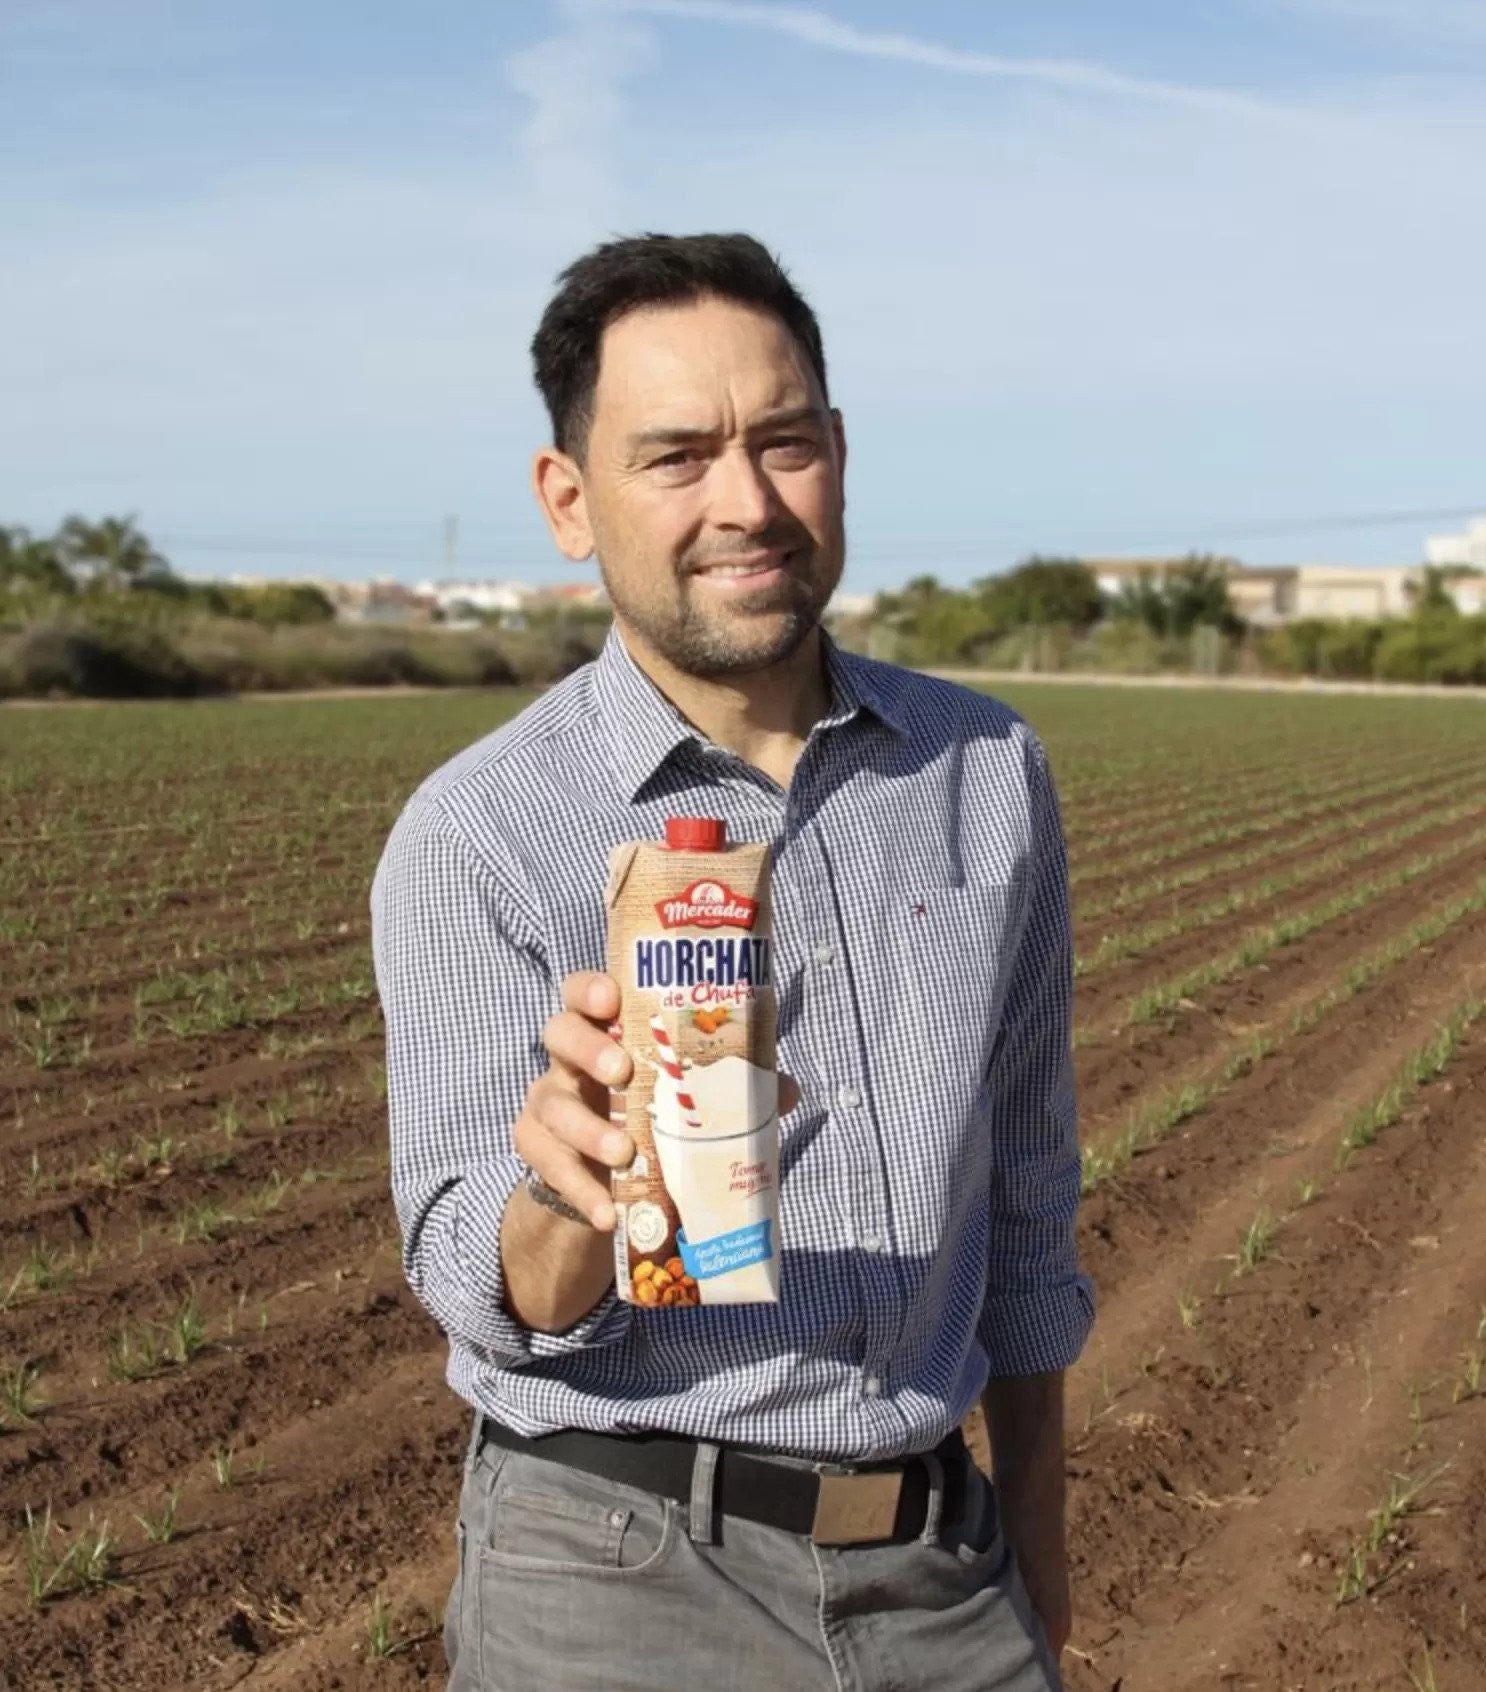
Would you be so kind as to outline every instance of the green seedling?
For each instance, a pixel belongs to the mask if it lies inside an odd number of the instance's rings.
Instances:
[[[366,1656],[372,1660],[386,1660],[395,1657],[436,1636],[434,1629],[426,1629],[413,1633],[402,1632],[396,1627],[390,1606],[378,1595],[373,1600],[369,1610],[366,1628]]]
[[[34,1608],[65,1592],[95,1589],[110,1584],[113,1539],[108,1522],[99,1523],[90,1515],[87,1525],[70,1542],[66,1541],[49,1505],[40,1518],[27,1505],[21,1553],[30,1600]]]
[[[1418,1672],[1410,1670],[1410,1683],[1415,1692],[1439,1692],[1430,1648],[1426,1644],[1424,1648],[1422,1665]]]
[[[75,1256],[71,1253],[64,1254],[46,1242],[38,1242],[32,1248],[20,1270],[20,1277],[31,1290],[37,1293],[60,1289],[69,1284],[75,1274]]]
[[[190,1243],[209,1242],[215,1240],[235,1218],[211,1201],[200,1201],[184,1208],[175,1218],[173,1229],[177,1243],[183,1245]]]
[[[106,1365],[110,1378],[125,1382],[136,1382],[150,1378],[159,1372],[162,1360],[161,1344],[158,1334],[152,1329],[125,1324],[107,1344]]]
[[[1279,1227],[1279,1222],[1265,1210],[1261,1210],[1250,1223],[1241,1238],[1239,1248],[1233,1259],[1235,1263],[1233,1274],[1237,1277],[1252,1272],[1269,1256]]]
[[[23,1426],[34,1422],[44,1403],[35,1390],[42,1372],[39,1365],[26,1361],[0,1376],[0,1425]]]
[[[185,1365],[204,1349],[207,1343],[206,1328],[196,1297],[192,1292],[172,1315],[166,1327],[166,1355],[175,1363]]]
[[[34,1198],[45,1188],[54,1188],[56,1184],[55,1179],[46,1173],[41,1165],[38,1153],[34,1148],[31,1153],[24,1181],[27,1197]]]
[[[175,1537],[177,1530],[177,1515],[181,1492],[180,1487],[172,1487],[167,1495],[161,1511],[157,1516],[136,1515],[136,1520],[151,1542],[157,1544],[168,1544]]]

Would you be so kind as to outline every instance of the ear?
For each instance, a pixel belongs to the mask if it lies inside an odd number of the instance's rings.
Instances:
[[[573,458],[552,446],[536,453],[532,468],[532,485],[538,502],[555,543],[564,556],[577,563],[588,558],[594,553],[594,541],[587,511],[586,496],[581,469]]]

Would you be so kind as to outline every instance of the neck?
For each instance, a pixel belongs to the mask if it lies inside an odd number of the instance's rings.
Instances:
[[[618,629],[632,658],[661,692],[707,738],[768,774],[782,787],[786,788],[810,730],[829,710],[830,692],[820,628],[816,627],[791,655],[766,669],[727,678],[698,678],[674,667],[619,622]]]

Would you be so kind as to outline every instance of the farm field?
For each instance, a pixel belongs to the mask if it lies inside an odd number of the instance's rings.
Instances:
[[[454,1512],[467,1416],[442,1383],[444,1342],[403,1287],[387,1181],[381,1032],[368,942],[367,885],[388,826],[421,775],[524,703],[524,695],[0,711],[0,1685],[32,1692],[354,1692],[443,1685],[437,1622],[452,1570]],[[1486,1688],[1486,743],[1486,703],[1029,687],[1004,691],[1048,739],[1064,799],[1077,925],[1077,1054],[1086,1162],[1081,1251],[1100,1292],[1100,1322],[1069,1388],[1070,1523],[1077,1619],[1066,1668],[1070,1692]]]

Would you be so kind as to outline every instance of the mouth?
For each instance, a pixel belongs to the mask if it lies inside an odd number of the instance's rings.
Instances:
[[[773,551],[733,557],[694,569],[693,574],[725,588],[755,588],[774,585],[788,578],[792,553]]]

